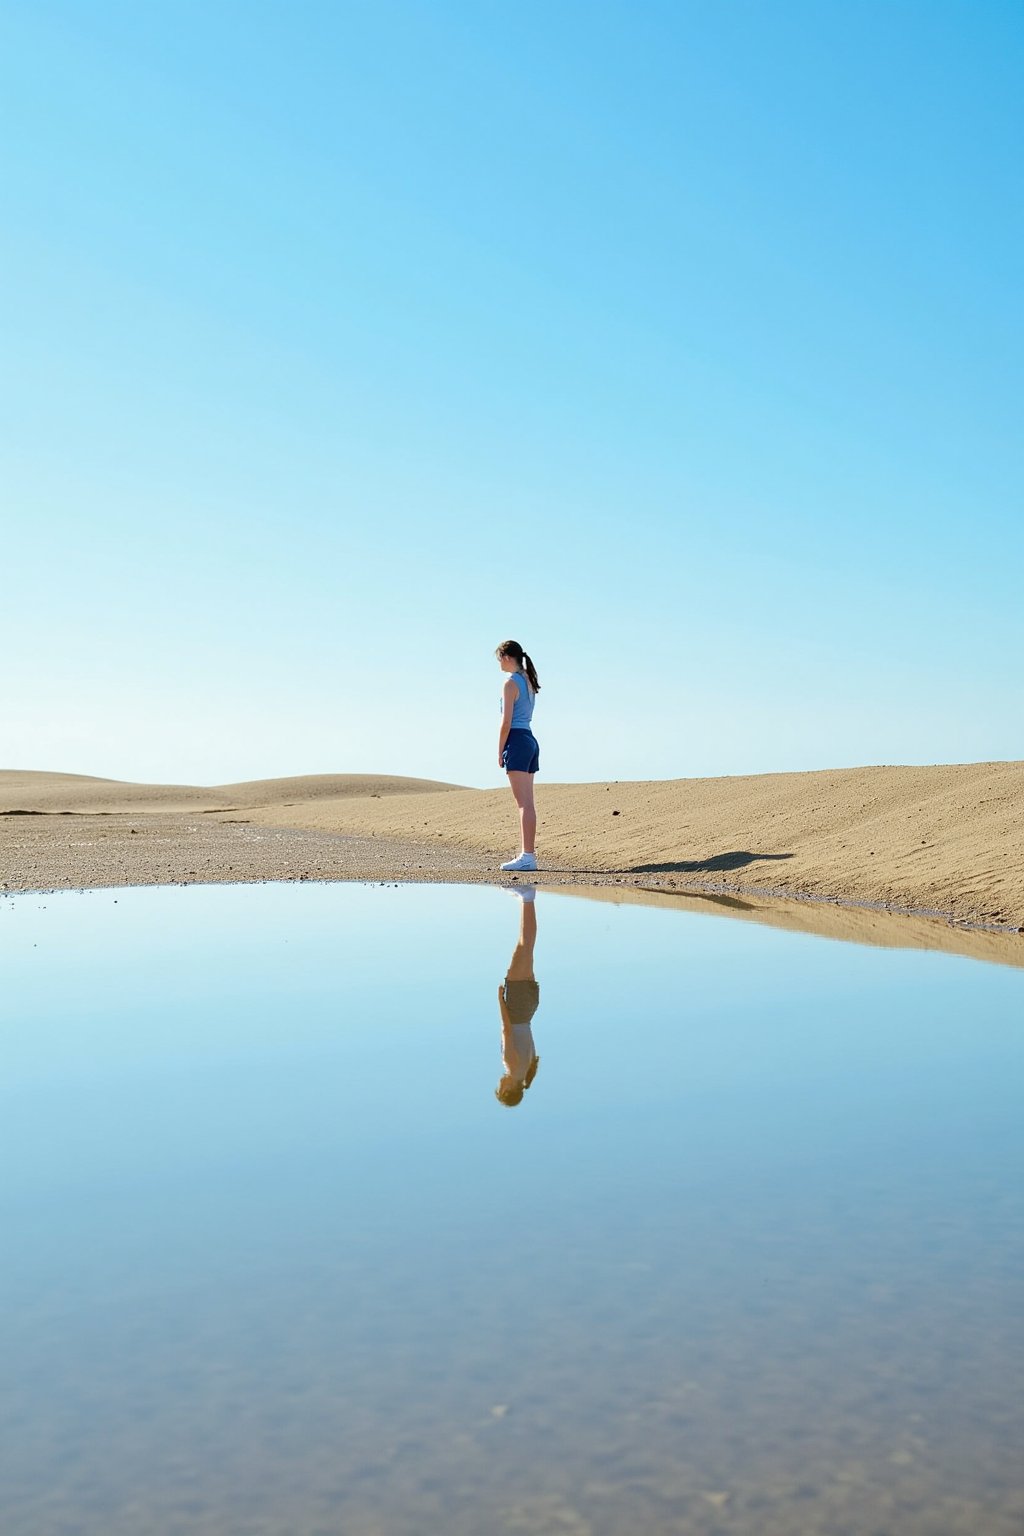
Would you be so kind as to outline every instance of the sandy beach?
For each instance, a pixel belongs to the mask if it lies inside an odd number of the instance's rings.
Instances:
[[[615,885],[653,892],[731,893],[797,898],[905,913],[934,914],[959,924],[1016,931],[1024,927],[1024,763],[1011,762],[927,767],[885,767],[706,779],[539,785],[541,885]],[[68,774],[0,771],[0,888],[8,892],[164,883],[308,879],[501,881],[497,865],[514,850],[514,816],[507,789],[478,790],[426,780],[376,775],[319,775],[207,787],[135,784]]]

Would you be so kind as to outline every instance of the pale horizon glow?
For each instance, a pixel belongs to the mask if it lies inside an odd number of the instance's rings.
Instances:
[[[5,112],[1,418],[8,675],[2,767],[204,785],[304,773],[376,772],[497,785],[498,641],[518,638],[536,659],[543,687],[535,718],[546,780],[622,779],[1019,758],[1022,698],[1021,305],[1024,12],[1008,0],[847,8],[815,3],[540,5],[281,3],[43,0],[4,8],[0,70]]]

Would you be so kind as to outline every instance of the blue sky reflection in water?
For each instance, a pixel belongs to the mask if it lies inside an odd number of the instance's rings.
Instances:
[[[272,886],[143,890],[24,898],[0,910],[5,1019],[1,1092],[0,1527],[6,1536],[242,1536],[619,1533],[1019,1533],[1024,1516],[1022,1379],[1024,972],[936,954],[862,948],[691,914],[538,895],[536,1079],[515,1109],[494,1100],[502,1065],[497,993],[519,930],[519,898],[490,888]]]

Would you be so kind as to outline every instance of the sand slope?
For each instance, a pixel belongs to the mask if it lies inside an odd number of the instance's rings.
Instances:
[[[548,860],[568,870],[652,877],[668,885],[711,884],[824,896],[946,912],[965,919],[1024,925],[1024,762],[925,767],[887,767],[709,779],[577,785],[538,784],[539,846]],[[516,838],[508,790],[394,796],[382,801],[327,799],[282,813],[274,806],[254,812],[255,819],[271,824],[432,841],[506,857]]]

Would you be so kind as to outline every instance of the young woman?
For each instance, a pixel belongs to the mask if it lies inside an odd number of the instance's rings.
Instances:
[[[507,674],[502,693],[502,718],[498,748],[499,765],[507,772],[509,783],[519,811],[521,831],[521,851],[519,856],[501,865],[503,871],[533,871],[537,869],[535,846],[536,824],[533,775],[539,770],[539,746],[531,728],[535,699],[540,687],[534,663],[517,641],[509,640],[500,644],[495,653],[502,671]]]

